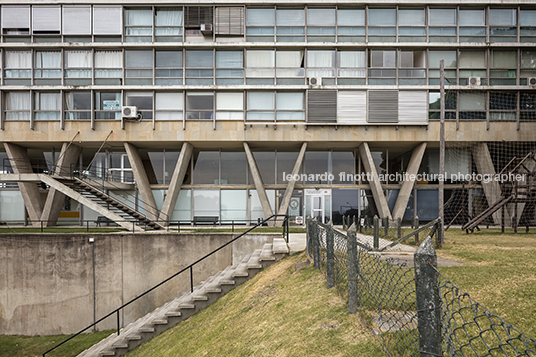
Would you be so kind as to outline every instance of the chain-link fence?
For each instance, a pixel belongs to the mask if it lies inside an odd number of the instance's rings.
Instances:
[[[357,312],[363,321],[379,338],[387,354],[393,356],[536,356],[535,340],[528,338],[474,301],[469,296],[443,277],[436,268],[436,256],[430,238],[417,249],[416,255],[397,255],[393,252],[402,249],[399,243],[388,241],[375,248],[373,237],[357,233],[354,225],[347,234],[310,218],[307,222],[307,251],[314,260],[316,267],[326,274],[328,288],[335,287],[348,302],[349,313]],[[411,238],[419,234],[422,238],[436,236],[436,244],[440,222],[436,220],[408,234]]]

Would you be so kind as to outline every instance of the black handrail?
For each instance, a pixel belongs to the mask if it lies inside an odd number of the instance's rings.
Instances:
[[[194,289],[193,282],[193,266],[194,266],[205,259],[214,254],[248,233],[274,218],[281,217],[285,217],[283,224],[283,234],[287,233],[287,244],[288,242],[288,215],[275,214],[262,221],[218,248],[207,254],[181,270],[139,295],[90,325],[86,327],[57,345],[43,353],[43,357],[48,353],[59,347],[99,323],[111,316],[117,313],[117,333],[120,334],[120,327],[119,312],[124,308],[174,278],[187,270],[190,272],[190,290],[192,293]]]

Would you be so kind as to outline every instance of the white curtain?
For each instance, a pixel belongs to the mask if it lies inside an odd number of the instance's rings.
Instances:
[[[243,99],[243,93],[239,93],[217,92],[216,95],[216,110],[243,110],[244,106]]]
[[[247,8],[247,25],[266,25],[270,26],[275,24],[275,11],[273,8],[265,9],[253,9]]]
[[[328,68],[335,67],[335,51],[307,51],[307,66],[310,68]]]
[[[155,105],[156,113],[155,120],[182,120],[183,114],[183,106],[184,96],[183,92],[160,92],[155,94]]]
[[[31,51],[5,51],[5,69],[14,68],[31,68]]]
[[[30,92],[6,92],[6,120],[30,120]]]
[[[123,65],[122,52],[120,51],[97,51],[95,54],[95,78],[116,78],[122,76],[122,69]]]
[[[169,8],[171,9],[157,9],[155,17],[155,24],[158,28],[155,29],[155,35],[160,35],[164,36],[169,35],[178,35],[182,34],[183,16],[183,11],[176,9]]]
[[[302,67],[303,57],[303,51],[276,51],[276,66],[284,68],[297,68]]]
[[[35,120],[60,120],[61,98],[60,93],[43,93],[35,93]]]
[[[145,35],[152,35],[152,9],[127,9],[125,12],[125,26],[135,26],[133,27],[126,27],[126,34],[129,35],[138,35],[136,36]]]
[[[275,97],[273,92],[247,92],[248,110],[275,110]]]
[[[243,55],[242,51],[216,51],[216,68],[243,68]]]
[[[65,75],[69,78],[91,78],[92,58],[92,51],[65,51],[65,67],[67,70]],[[77,68],[75,69],[69,69],[71,68]]]
[[[339,60],[338,67],[343,68],[365,68],[366,62],[365,51],[339,51],[338,54]]]
[[[51,68],[61,68],[61,51],[37,51],[35,58],[35,68],[41,69],[42,68],[46,69]]]
[[[425,16],[424,9],[400,9],[398,13],[398,22],[399,26],[425,26]]]
[[[277,26],[304,26],[305,24],[304,9],[277,9],[276,16]]]
[[[246,56],[247,68],[258,67],[270,67],[270,68],[274,67],[274,51],[270,50],[266,51],[267,50],[248,50]]]
[[[459,68],[485,68],[486,66],[485,55],[485,51],[471,51],[461,50],[459,57]]]
[[[335,24],[335,9],[319,9],[311,8],[307,10],[307,25],[334,26]]]

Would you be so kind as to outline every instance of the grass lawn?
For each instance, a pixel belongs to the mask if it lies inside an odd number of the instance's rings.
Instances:
[[[437,252],[441,256],[463,262],[462,266],[439,268],[444,277],[452,282],[462,290],[468,292],[472,298],[531,338],[536,338],[536,272],[536,232],[514,234],[511,230],[502,235],[499,229],[484,229],[473,234],[467,234],[459,228],[450,228],[445,235],[445,242],[442,249]]]
[[[238,287],[198,314],[144,344],[127,355],[131,357],[222,356],[297,356],[301,357],[350,356],[375,357],[384,355],[375,337],[361,324],[357,315],[348,315],[346,304],[334,288],[327,290],[325,277],[311,266],[295,272],[295,263],[305,260],[305,254],[301,253],[285,259],[268,269],[257,274],[253,279]]]
[[[53,336],[36,336],[32,337],[8,335],[0,335],[0,356],[5,357],[29,357],[42,356],[43,353],[69,337],[65,335]],[[110,335],[114,331],[102,331],[93,333],[85,334],[78,336],[56,350],[46,355],[52,357],[73,357],[80,353],[102,339]]]

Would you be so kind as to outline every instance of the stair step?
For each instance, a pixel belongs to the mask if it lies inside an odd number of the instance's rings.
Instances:
[[[103,351],[98,353],[99,356],[116,356],[115,351]]]
[[[152,320],[152,322],[154,325],[164,325],[168,324],[168,320],[166,319],[156,319]]]
[[[128,341],[137,341],[142,339],[142,336],[138,335],[129,335],[124,338]]]
[[[259,259],[261,262],[264,261],[275,261],[276,259],[275,255],[273,253],[273,248],[272,250],[273,245],[271,244],[265,244],[262,249]]]
[[[192,298],[193,301],[207,301],[208,299],[208,297],[204,295],[193,295]]]
[[[183,303],[180,303],[178,307],[181,309],[195,309],[195,304],[190,303],[186,302],[181,302]]]
[[[262,269],[262,265],[260,261],[260,255],[262,250],[260,249],[256,249],[250,258],[247,263],[247,268],[250,269]]]
[[[167,317],[181,317],[182,315],[183,314],[179,311],[167,311],[164,315]]]
[[[150,326],[142,326],[138,331],[142,333],[153,333],[155,331],[154,327]]]
[[[112,344],[113,349],[114,348],[121,349],[127,349],[129,347],[127,342],[125,340],[124,342],[120,342]]]

